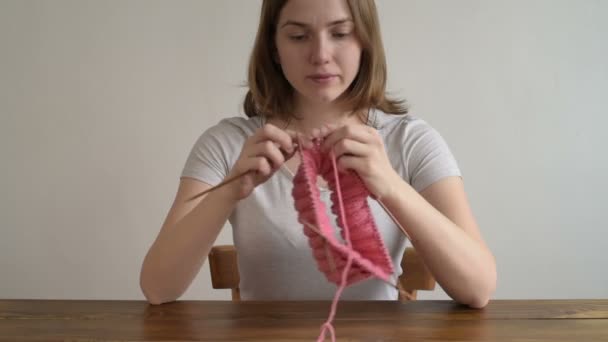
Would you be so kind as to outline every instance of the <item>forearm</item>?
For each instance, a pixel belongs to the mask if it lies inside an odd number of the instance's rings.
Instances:
[[[221,188],[208,195],[191,211],[173,226],[162,229],[143,262],[140,281],[142,290],[151,303],[158,304],[175,300],[183,294],[200,270],[218,235],[235,206],[236,201],[227,194]]]
[[[395,187],[391,194],[381,200],[407,232],[414,246],[437,281],[448,294],[456,301],[474,307],[484,307],[496,287],[496,269],[494,257],[482,242],[476,240],[430,204],[408,184],[397,176],[394,181]]]

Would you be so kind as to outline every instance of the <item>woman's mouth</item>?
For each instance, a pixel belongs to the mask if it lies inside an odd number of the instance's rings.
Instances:
[[[327,84],[331,82],[336,78],[337,78],[337,75],[327,74],[317,74],[309,77],[312,81],[318,84]]]

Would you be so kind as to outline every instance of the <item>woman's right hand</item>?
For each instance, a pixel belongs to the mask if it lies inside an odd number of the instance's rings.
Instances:
[[[247,139],[238,158],[226,179],[230,179],[247,171],[253,171],[248,173],[226,186],[232,197],[237,201],[247,197],[257,185],[263,183],[267,180],[295,153],[296,148],[297,137],[295,132],[289,130],[285,131],[271,124],[266,124],[257,130],[254,134]]]

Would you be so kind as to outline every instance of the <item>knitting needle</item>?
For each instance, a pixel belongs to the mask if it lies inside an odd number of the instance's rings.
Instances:
[[[376,200],[382,207],[389,216],[397,226],[410,241],[411,241],[411,239],[408,234],[404,228],[397,220],[390,211],[384,204],[381,200],[377,199]]]
[[[243,172],[240,174],[230,178],[224,181],[219,184],[204,191],[195,195],[187,200],[187,201],[191,201],[217,189],[229,184],[230,183],[237,180],[242,177],[251,172],[253,172],[252,170],[248,170],[248,171]]]
[[[280,150],[284,157],[286,162],[292,158],[301,148],[302,146],[306,147],[310,147],[311,141],[307,140],[308,138],[304,138],[299,134],[297,134],[297,141],[293,142],[293,147],[294,151],[292,153],[288,153],[280,149]],[[206,190],[191,197],[186,201],[191,201],[228,184],[244,176],[250,172],[254,172],[253,170],[249,170],[230,178],[213,187]]]
[[[225,181],[196,195],[188,199],[189,202],[204,195],[226,185],[240,178],[253,171],[249,170],[244,172]],[[394,216],[381,200],[377,199],[376,200],[382,207],[396,225],[411,242],[409,235],[401,224],[397,220]],[[282,151],[287,158],[286,161],[292,158],[295,152],[290,155],[286,154]],[[314,230],[311,225],[307,225],[312,229]],[[314,231],[319,234],[319,231]]]
[[[213,187],[206,190],[191,197],[186,201],[191,201],[200,197],[206,194],[224,186],[234,181],[235,181],[251,172],[256,172],[252,170],[248,170],[230,178]],[[296,153],[298,144],[296,142],[293,153],[287,153],[281,149],[281,152],[285,158],[285,162],[291,159]]]

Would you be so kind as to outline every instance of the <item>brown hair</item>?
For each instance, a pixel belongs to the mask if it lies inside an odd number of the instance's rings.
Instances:
[[[248,117],[258,116],[269,117],[277,116],[285,121],[293,116],[294,99],[293,95],[294,89],[284,76],[279,64],[275,62],[274,54],[276,53],[275,35],[280,13],[288,0],[263,0],[259,25],[253,50],[250,58],[248,72],[248,82],[249,90],[245,97],[243,108]],[[377,108],[388,114],[404,114],[408,112],[405,100],[388,98],[386,92],[387,67],[377,12],[374,0],[347,0],[355,26],[355,31],[362,45],[362,53],[359,71],[349,88],[340,96],[340,100],[352,106],[353,113],[370,108]]]

